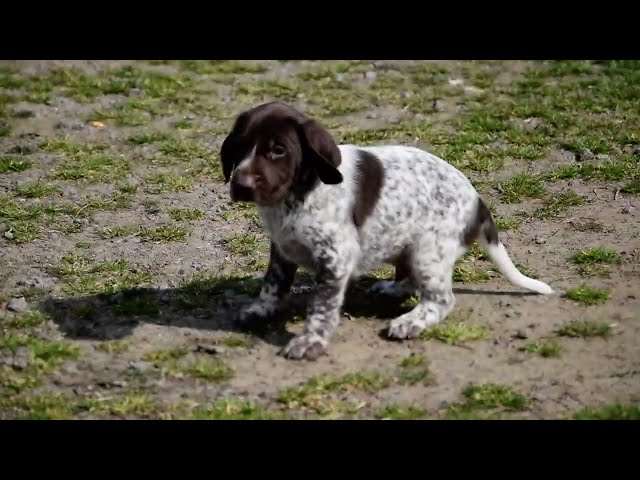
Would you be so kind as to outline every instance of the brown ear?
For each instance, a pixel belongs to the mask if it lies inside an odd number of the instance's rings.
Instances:
[[[224,179],[227,184],[235,167],[241,160],[246,152],[242,140],[242,135],[245,131],[249,116],[249,112],[244,112],[237,117],[230,133],[225,139],[222,144],[220,152],[220,160],[222,164]]]
[[[321,126],[316,120],[307,120],[300,126],[305,140],[307,153],[313,167],[321,181],[326,184],[339,184],[344,180],[338,168],[341,163],[341,154],[336,143],[328,131]]]

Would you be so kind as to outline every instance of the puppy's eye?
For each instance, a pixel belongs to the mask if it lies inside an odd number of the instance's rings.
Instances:
[[[286,149],[282,146],[280,145],[276,145],[272,148],[272,152],[274,156],[281,156],[285,154],[286,153]]]

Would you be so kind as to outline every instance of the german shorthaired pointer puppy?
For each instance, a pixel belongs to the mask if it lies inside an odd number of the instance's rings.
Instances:
[[[391,320],[387,336],[397,339],[416,338],[426,327],[442,321],[453,309],[455,300],[452,288],[453,266],[475,240],[479,241],[502,274],[515,285],[542,294],[554,293],[547,284],[525,276],[515,267],[498,236],[498,232],[488,209],[472,185],[462,173],[444,160],[417,148],[406,146],[372,146],[337,145],[326,129],[290,106],[277,102],[269,102],[240,113],[221,148],[221,163],[232,201],[254,202],[271,241],[269,264],[259,296],[239,313],[238,321],[266,320],[278,311],[289,293],[298,267],[303,267],[315,273],[317,287],[310,301],[303,333],[293,338],[279,353],[287,358],[313,360],[327,353],[329,339],[339,323],[346,288],[351,279],[386,263],[396,267],[395,282],[383,281],[374,285],[374,291],[396,294],[411,291],[420,293],[420,303],[411,311]]]

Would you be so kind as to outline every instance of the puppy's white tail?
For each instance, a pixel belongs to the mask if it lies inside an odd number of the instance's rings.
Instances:
[[[520,272],[511,260],[506,249],[498,237],[498,231],[489,211],[482,199],[478,198],[478,205],[476,214],[465,233],[465,240],[468,246],[471,239],[477,239],[485,249],[489,257],[503,276],[512,283],[518,286],[544,295],[554,293],[553,289],[545,283],[526,276]]]

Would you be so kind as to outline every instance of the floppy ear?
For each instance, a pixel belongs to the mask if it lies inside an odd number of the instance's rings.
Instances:
[[[301,130],[304,137],[304,142],[307,148],[305,149],[313,168],[322,182],[326,184],[339,184],[344,180],[338,168],[341,163],[341,154],[336,143],[328,131],[324,128],[315,120],[308,120],[301,124]]]
[[[245,129],[248,119],[248,113],[246,112],[240,114],[234,123],[231,131],[225,139],[222,144],[220,152],[220,160],[222,164],[224,178],[226,183],[228,182],[235,167],[241,159],[244,152],[241,140],[241,136]]]

